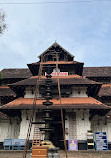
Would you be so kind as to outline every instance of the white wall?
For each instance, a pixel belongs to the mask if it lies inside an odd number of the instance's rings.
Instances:
[[[27,110],[27,113],[26,110],[22,110],[21,113],[21,118],[22,120],[20,124],[20,128],[19,139],[26,139],[27,134],[28,130],[29,122],[32,114],[32,110]],[[30,139],[34,138],[33,137],[34,126],[32,124],[31,136],[30,134]],[[35,120],[35,115],[34,113],[33,120],[34,122]],[[27,118],[28,115],[28,120],[26,120]]]
[[[87,87],[72,87],[72,95],[71,93],[69,97],[88,97],[87,93],[86,95],[87,89]],[[34,94],[32,94],[32,88],[34,92],[34,88],[33,88],[30,86],[28,86],[27,88],[26,86],[24,98],[34,98]],[[38,94],[38,97],[41,97],[41,94]],[[79,92],[80,92],[80,93],[79,94]]]
[[[76,112],[77,124],[77,139],[80,140],[87,140],[87,130],[91,130],[91,122],[89,120],[89,110],[79,110]],[[84,116],[84,121],[83,118],[83,114]]]
[[[77,138],[79,140],[87,140],[87,130],[91,130],[91,122],[89,120],[89,110],[76,110],[72,112],[76,112],[76,122],[75,120],[76,126],[75,125],[76,130],[75,128],[76,132],[76,135],[74,139]],[[67,119],[66,121],[65,119],[65,128],[68,128],[69,130],[69,132],[67,133],[70,133],[70,127],[69,122],[68,111],[67,113],[67,117],[66,115]],[[66,140],[68,140],[70,136],[69,135],[69,134],[66,134]],[[83,119],[84,117],[84,121]]]
[[[33,87],[29,86],[27,88],[26,86],[24,98],[34,98],[35,94],[34,93],[35,92]],[[41,93],[40,95],[39,93],[37,97],[41,97]],[[33,94],[32,93],[33,90]]]
[[[72,87],[72,95],[71,93],[69,97],[88,97],[87,93],[86,95],[87,89],[86,87]]]
[[[105,121],[105,116],[101,116],[103,117],[96,115],[95,115],[91,121],[91,128],[94,134],[96,133],[94,132],[107,132],[107,137],[108,141],[110,141],[111,143],[111,118],[107,118]],[[99,122],[98,120],[99,118]],[[106,121],[106,125],[105,123]]]
[[[22,120],[20,126],[20,130],[19,139],[26,139],[27,133],[28,132],[29,120],[26,120],[27,116],[28,113],[28,119],[30,119],[32,114],[32,110],[27,110],[27,114],[26,115],[26,110],[23,110],[21,111],[22,115]],[[37,122],[41,121],[41,118],[39,114],[39,118],[38,120],[38,115],[36,115],[37,111],[36,110],[33,117],[33,121],[38,121]],[[31,131],[30,140],[33,140],[34,130],[35,125],[33,123]],[[44,139],[44,135],[41,135],[41,139]],[[35,115],[37,119],[35,120]],[[43,126],[42,124],[41,127]]]
[[[27,88],[26,86],[24,98],[34,98],[34,94],[32,94],[32,89],[29,85]]]
[[[6,139],[18,139],[20,127],[17,123],[17,118],[13,118],[11,119],[12,121],[11,120],[12,124],[10,124],[10,120],[8,119],[0,119],[0,142],[3,142],[5,138]]]

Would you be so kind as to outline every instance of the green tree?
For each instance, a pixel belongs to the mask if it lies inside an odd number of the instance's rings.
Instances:
[[[2,78],[2,73],[0,71],[0,81]]]
[[[0,11],[0,34],[4,34],[3,33],[6,28],[5,19],[5,14],[1,9]]]

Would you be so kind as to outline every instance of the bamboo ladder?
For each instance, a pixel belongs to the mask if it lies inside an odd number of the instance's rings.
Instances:
[[[41,132],[39,128],[42,126],[38,124],[35,124],[34,131],[33,139],[32,144],[32,148],[35,146],[40,146],[41,140]],[[37,122],[39,119],[38,117]]]
[[[42,63],[40,62],[39,72],[37,82],[36,83],[35,94],[33,102],[33,110],[32,115],[29,121],[28,132],[27,133],[25,145],[24,149],[23,158],[26,158],[27,156],[27,152],[29,145],[29,140],[31,132],[32,127],[33,117],[35,112],[36,106],[37,97],[39,92],[39,82],[41,78],[42,68]],[[38,144],[37,140],[36,143],[37,144]],[[32,138],[35,139],[35,137]],[[35,134],[36,136],[36,131]],[[38,138],[37,136],[36,139]],[[34,130],[35,132],[35,129]],[[39,137],[40,139],[40,136]]]

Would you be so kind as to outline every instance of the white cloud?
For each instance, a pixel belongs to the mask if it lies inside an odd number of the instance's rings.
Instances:
[[[95,3],[79,3],[59,5],[58,4],[38,5],[3,5],[3,9],[4,9],[7,15],[6,21],[8,25],[8,29],[2,37],[0,37],[0,54],[1,56],[0,61],[1,65],[0,66],[1,69],[6,66],[9,67],[22,67],[29,63],[37,61],[37,56],[50,46],[55,40],[59,43],[66,49],[75,56],[75,60],[83,62],[87,65],[98,66],[106,64],[106,66],[110,64],[110,60],[109,62],[106,61],[111,59],[111,55],[110,51],[111,47],[110,40],[111,42],[111,30],[110,32],[111,24],[111,13],[110,9],[111,5],[111,2],[104,3],[100,2]],[[9,57],[10,60],[8,60],[8,55]]]

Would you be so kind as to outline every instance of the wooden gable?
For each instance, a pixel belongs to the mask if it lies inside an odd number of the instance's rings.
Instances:
[[[45,61],[43,62],[50,61],[56,61],[58,59],[60,61],[73,61],[74,56],[72,55],[66,50],[56,42],[52,45],[45,51],[39,56],[40,60],[41,61]]]

